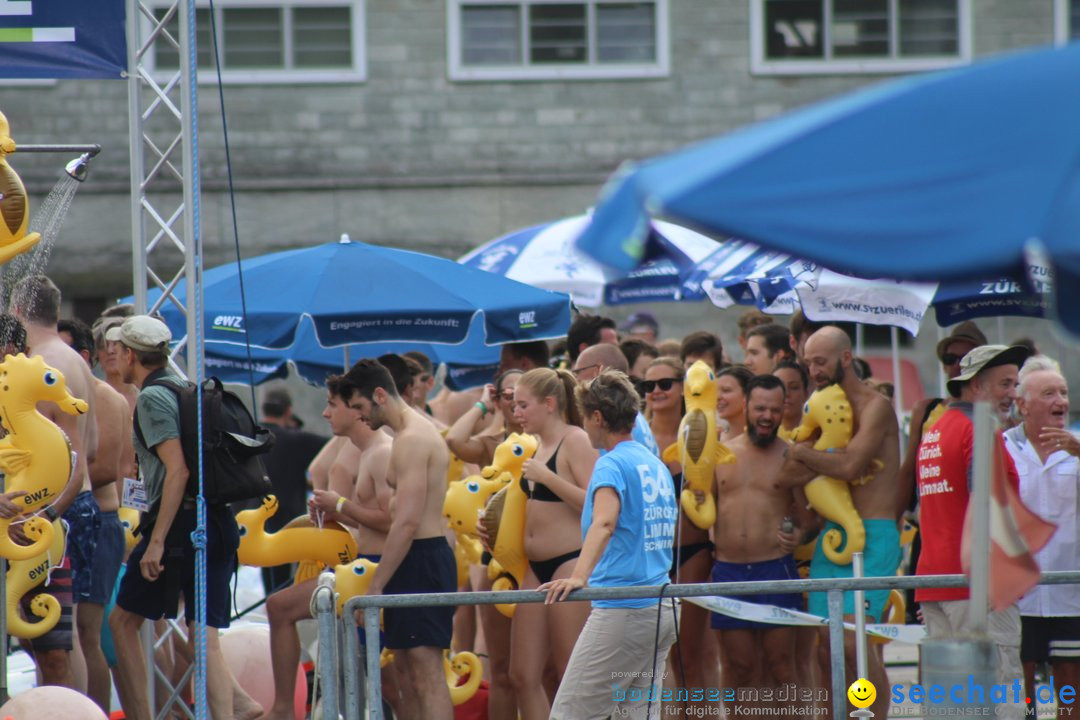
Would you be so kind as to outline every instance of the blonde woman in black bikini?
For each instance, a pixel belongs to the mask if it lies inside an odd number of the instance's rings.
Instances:
[[[713,632],[708,631],[709,612],[691,603],[682,603],[677,645],[671,648],[668,659],[676,688],[720,687],[719,656]],[[639,391],[646,401],[646,415],[660,450],[676,443],[679,424],[684,413],[683,396],[684,365],[675,357],[661,357],[650,363],[645,372],[644,381],[639,384]],[[709,531],[700,529],[679,513],[680,519],[676,532],[676,546],[673,550],[672,582],[691,583],[707,581],[712,567],[713,545],[709,538]],[[664,710],[671,717],[685,717],[684,708],[703,708],[713,703],[666,703]],[[666,463],[676,483],[677,494],[681,492],[682,475],[680,463]]]
[[[597,454],[583,429],[574,396],[575,378],[568,372],[541,368],[528,371],[520,378],[515,389],[514,415],[524,432],[537,436],[540,442],[536,455],[524,465],[522,488],[528,496],[525,533],[525,551],[530,563],[521,589],[533,589],[550,580],[569,577],[581,548],[580,516]],[[585,602],[570,602],[547,606],[540,604],[519,604],[512,621],[510,672],[522,720],[547,720],[550,710],[550,701],[543,684],[544,672],[550,657],[560,682],[577,638],[592,608]]]

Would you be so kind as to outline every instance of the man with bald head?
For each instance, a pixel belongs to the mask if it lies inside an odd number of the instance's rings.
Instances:
[[[1016,466],[1021,498],[1026,505],[1043,518],[1056,524],[1058,528],[1044,547],[1034,555],[1041,571],[1070,570],[1080,567],[1080,547],[1077,522],[1080,510],[1080,442],[1067,428],[1069,413],[1068,385],[1056,362],[1046,356],[1036,356],[1027,360],[1019,372],[1017,407],[1023,423],[1004,432],[1005,445]],[[1039,585],[1018,600],[1021,626],[1020,658],[1025,679],[1026,697],[1037,698],[1034,677],[1036,665],[1049,662],[1058,687],[1080,685],[1080,588],[1070,585]]]
[[[899,432],[896,416],[887,399],[856,376],[850,339],[841,329],[827,325],[813,333],[806,342],[804,353],[809,376],[817,391],[836,383],[845,393],[854,413],[853,435],[846,448],[830,452],[814,450],[810,441],[790,446],[780,482],[786,485],[802,486],[819,474],[851,482],[852,499],[865,527],[864,576],[894,576],[900,560],[900,551],[896,509],[896,475],[899,463]],[[824,554],[819,543],[811,563],[810,578],[853,577],[852,565],[834,565]],[[881,621],[888,590],[865,592],[869,621]],[[868,680],[877,687],[887,687],[887,678],[878,653],[870,652],[868,656]],[[854,633],[845,633],[845,663],[851,680],[856,678]],[[824,617],[828,615],[826,593],[811,593],[809,611]],[[828,638],[823,628],[819,656],[824,677],[829,677]],[[889,695],[884,692],[875,701],[873,711],[880,717],[888,711]],[[854,593],[844,593],[845,620],[854,621]],[[840,527],[828,521],[824,530]]]
[[[574,364],[572,371],[580,384],[598,377],[604,370],[613,369],[629,375],[629,364],[625,356],[616,344],[601,343],[583,349]],[[650,427],[643,415],[638,412],[632,433],[633,439],[643,445],[651,452],[659,457],[660,451]]]

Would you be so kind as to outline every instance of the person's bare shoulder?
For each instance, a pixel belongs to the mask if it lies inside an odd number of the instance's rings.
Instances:
[[[106,382],[94,378],[95,400],[99,403],[96,411],[101,417],[106,417],[118,423],[123,423],[129,412],[129,408],[126,398]]]

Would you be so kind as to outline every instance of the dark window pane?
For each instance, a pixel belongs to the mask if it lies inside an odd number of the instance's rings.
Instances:
[[[1080,0],[1070,0],[1069,13],[1069,37],[1073,39],[1080,38]]]
[[[889,19],[888,0],[833,0],[832,46],[834,57],[886,57],[890,55],[889,40]]]
[[[899,0],[899,24],[900,55],[908,57],[954,55],[959,54],[959,12],[957,0]]]
[[[297,68],[351,68],[353,64],[351,40],[351,7],[295,7],[293,11],[293,66]]]
[[[598,5],[596,9],[597,27],[597,61],[603,63],[647,63],[656,61],[656,37],[655,4],[650,2],[639,3],[615,3]]]
[[[821,31],[823,20],[823,0],[765,0],[764,42],[766,59],[797,58],[801,57],[820,58],[824,57]]]
[[[199,69],[213,68],[213,50],[211,42],[209,9],[196,9],[196,28],[197,62]],[[158,41],[154,49],[156,67],[165,70],[176,70],[179,66],[179,58],[177,49],[168,42]],[[178,13],[175,13],[166,26],[167,32],[179,42],[179,30]],[[167,9],[159,8],[154,11],[155,18],[160,21],[166,15]]]
[[[554,63],[583,63],[587,61],[587,18],[585,5],[577,4],[565,4],[549,5],[530,5],[529,13],[530,61],[537,64]]]
[[[462,6],[461,29],[462,63],[466,65],[517,65],[522,63],[520,18],[521,14],[520,7],[511,5],[499,6]]]
[[[285,67],[283,40],[283,21],[281,8],[225,8],[223,12],[224,46],[225,66],[231,69],[280,69]]]

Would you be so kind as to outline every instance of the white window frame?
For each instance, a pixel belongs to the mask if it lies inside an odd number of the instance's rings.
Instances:
[[[885,74],[924,71],[966,65],[973,59],[973,43],[972,0],[958,0],[958,56],[911,58],[885,58],[793,59],[773,60],[767,59],[764,38],[764,0],[748,0],[750,20],[751,72],[756,75],[823,75],[846,74]],[[823,46],[827,46],[828,40],[827,34],[831,24],[831,0],[822,0],[826,3],[822,28],[826,35]],[[889,17],[897,17],[898,0],[890,0]]]
[[[239,8],[292,8],[337,6],[351,8],[351,45],[353,61],[352,69],[310,70],[306,69],[267,69],[221,70],[221,80],[223,84],[295,84],[299,82],[321,84],[348,83],[361,83],[367,81],[366,0],[214,0],[214,8],[220,10]],[[198,84],[217,84],[217,70],[200,68],[197,73]],[[156,70],[154,65],[156,58],[152,53],[147,53],[146,67],[161,81],[176,70]],[[209,0],[195,0],[197,10],[209,9]],[[148,33],[152,27],[150,19],[143,17],[144,33]],[[285,37],[286,48],[291,47],[292,37]],[[152,6],[156,10],[166,4]],[[224,55],[224,48],[219,45],[219,50]]]
[[[1054,0],[1053,10],[1054,16],[1054,41],[1056,45],[1064,45],[1069,42],[1070,34],[1069,19],[1070,15],[1069,0]]]
[[[561,65],[557,64],[492,66],[471,66],[461,63],[462,43],[461,10],[464,5],[584,4],[591,15],[598,0],[447,0],[447,63],[449,80],[458,82],[481,81],[520,81],[666,78],[670,73],[670,41],[668,0],[650,0],[656,7],[656,58],[654,62],[642,64],[608,64],[592,62]],[[595,38],[590,36],[589,44],[590,53],[594,46]],[[527,21],[521,32],[528,33]]]

